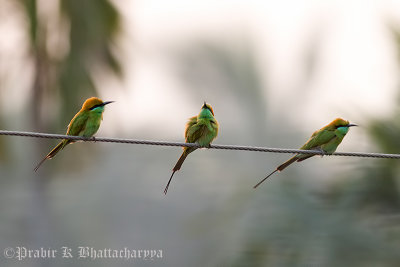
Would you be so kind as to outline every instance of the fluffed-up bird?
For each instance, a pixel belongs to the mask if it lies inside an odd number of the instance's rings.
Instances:
[[[201,109],[200,113],[196,116],[190,118],[186,125],[185,134],[185,143],[196,143],[203,147],[209,146],[213,140],[217,137],[219,125],[214,116],[213,110],[211,106],[205,102]],[[192,147],[184,147],[183,152],[173,169],[172,174],[164,190],[164,194],[167,194],[168,189],[174,173],[180,169],[184,161],[189,154],[198,148]]]
[[[83,104],[81,109],[73,118],[69,124],[66,135],[87,137],[88,138],[92,137],[98,130],[100,126],[103,117],[103,113],[106,105],[115,102],[113,101],[108,101],[104,102],[100,99],[96,97],[91,97],[86,100]],[[38,163],[34,170],[37,171],[39,168],[46,160],[51,159],[61,150],[66,146],[71,143],[77,142],[73,140],[63,139],[53,150]]]
[[[303,150],[318,150],[323,152],[327,154],[331,154],[335,152],[338,146],[342,141],[345,136],[348,132],[350,127],[358,125],[348,123],[349,121],[339,118],[337,118],[327,125],[319,130],[315,131],[310,138],[300,149]],[[290,165],[295,162],[300,162],[316,155],[308,154],[297,154],[279,166],[271,173],[254,186],[254,188],[258,187],[264,181],[273,174],[278,171],[280,172]]]

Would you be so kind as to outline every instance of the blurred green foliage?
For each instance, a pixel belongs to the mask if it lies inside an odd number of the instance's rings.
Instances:
[[[400,214],[400,172],[399,163],[395,160],[384,160],[376,160],[375,164],[363,166],[362,174],[354,186],[360,188],[359,197],[359,203],[362,208],[372,209],[378,214],[382,213],[394,215]],[[376,147],[377,151],[385,153],[399,153],[400,149],[400,109],[395,109],[391,117],[387,118],[382,118],[370,120],[368,131],[372,142]],[[400,63],[400,35],[398,31],[393,30],[393,35],[398,49],[399,61]],[[398,105],[400,105],[400,96],[398,99]],[[400,224],[400,217],[398,221]]]
[[[85,95],[96,95],[95,87],[93,83],[93,68],[105,68],[110,71],[119,76],[122,74],[120,63],[113,53],[113,45],[120,28],[120,18],[118,13],[109,0],[92,0],[86,1],[72,0],[63,0],[61,3],[61,10],[64,17],[69,20],[70,28],[69,38],[70,42],[70,51],[67,57],[60,63],[59,68],[61,73],[59,80],[62,100],[69,105],[82,103],[82,97]]]
[[[38,4],[46,4],[35,0],[19,0],[25,11],[28,24],[28,31],[32,57],[35,63],[35,76],[32,88],[32,102],[34,126],[40,129],[47,124],[41,115],[42,108],[48,109],[48,103],[57,103],[50,108],[58,107],[62,115],[56,122],[64,124],[68,122],[86,98],[97,94],[94,80],[94,70],[106,70],[106,73],[113,73],[120,78],[122,74],[121,64],[115,55],[115,41],[121,26],[119,13],[109,0],[88,0],[84,1],[74,0],[60,0],[59,5],[59,10],[52,10],[52,13],[40,16]],[[48,48],[50,35],[60,35],[63,43],[51,43],[54,47]],[[57,21],[57,27],[49,27],[49,23],[53,23]],[[69,50],[63,55],[65,47]],[[50,52],[52,49],[56,54]]]
[[[24,26],[28,42],[26,64],[33,66],[32,82],[29,94],[30,102],[23,112],[27,127],[33,131],[58,132],[65,129],[68,123],[87,97],[96,96],[95,75],[108,75],[121,77],[122,73],[121,65],[116,55],[115,42],[121,28],[120,15],[110,0],[67,0],[51,1],[29,0],[18,0],[16,6],[24,15],[24,21],[20,24]],[[24,174],[18,173],[19,169],[11,162],[9,166],[10,174],[4,170],[1,176],[5,193],[11,189],[14,181],[19,187],[11,195],[21,196],[20,190],[24,185],[19,178],[26,177],[28,197],[25,202],[24,207],[6,206],[1,207],[4,220],[0,222],[6,224],[8,218],[15,219],[11,214],[15,211],[22,214],[20,220],[29,226],[20,228],[11,226],[10,232],[14,231],[13,238],[9,243],[16,241],[29,244],[35,247],[47,247],[58,242],[57,233],[54,229],[51,204],[48,187],[51,183],[49,177],[45,171],[35,174],[30,171]],[[34,140],[21,151],[14,145],[14,149],[20,157],[15,161],[22,162],[27,151],[35,151],[35,145],[40,144],[41,140]],[[33,263],[28,263],[29,266],[54,266],[50,260],[39,259]],[[49,150],[49,146],[40,146],[40,156]],[[34,153],[37,160],[39,153]],[[25,207],[29,212],[23,212]]]
[[[245,232],[237,257],[232,261],[222,261],[226,264],[234,266],[398,266],[400,261],[400,190],[400,168],[398,160],[376,159],[372,161],[359,161],[358,174],[340,178],[338,182],[319,191],[313,189],[311,182],[296,177],[297,182],[280,182],[278,187],[263,188],[263,195],[253,202],[251,209],[249,221],[244,228]],[[367,128],[371,141],[375,146],[377,151],[384,153],[400,153],[400,113],[397,109],[391,117],[372,120]],[[400,36],[398,32],[393,33],[400,52]]]
[[[399,266],[400,228],[399,163],[395,160],[377,160],[359,161],[352,172],[336,178],[336,184],[316,186],[322,179],[306,180],[306,172],[287,171],[293,176],[286,180],[281,176],[255,192],[250,187],[258,180],[256,167],[265,171],[273,167],[264,155],[252,153],[236,153],[214,152],[215,157],[205,153],[193,155],[204,165],[187,163],[192,169],[182,170],[182,178],[176,186],[176,191],[183,184],[189,188],[180,195],[171,193],[165,200],[159,182],[168,177],[171,151],[145,147],[128,147],[112,146],[105,153],[77,160],[101,162],[103,167],[69,170],[58,168],[48,190],[40,187],[39,180],[24,168],[11,165],[7,179],[3,179],[0,206],[3,216],[0,222],[4,247],[12,240],[18,243],[32,242],[34,247],[47,246],[43,241],[64,245],[65,240],[74,245],[94,245],[101,247],[165,248],[166,258],[160,265],[179,266],[180,261],[205,266]],[[102,68],[119,78],[122,73],[121,65],[115,54],[115,40],[121,28],[120,16],[110,0],[61,0],[58,12],[60,20],[59,30],[68,44],[66,54],[53,54],[49,52],[48,39],[51,34],[46,17],[38,16],[38,0],[18,0],[26,15],[31,55],[36,67],[32,93],[33,125],[38,128],[55,126],[43,120],[42,108],[51,102],[61,111],[62,117],[57,119],[57,129],[63,128],[80,106],[84,98],[96,93],[93,69]],[[279,127],[267,127],[276,123],[266,115],[265,89],[254,49],[248,43],[230,39],[226,42],[210,41],[198,41],[179,48],[172,54],[179,75],[196,104],[201,94],[212,96],[217,118],[224,122],[219,140],[230,143],[245,135],[248,144],[264,144],[280,134],[293,138],[298,134],[293,126],[291,134],[285,133],[285,121],[280,122]],[[371,141],[379,152],[400,153],[400,115],[398,110],[390,117],[371,120],[368,129]],[[312,47],[304,53],[306,74],[311,76],[318,60],[315,50],[319,47],[317,42],[311,42]],[[121,262],[78,261],[76,266],[107,266]],[[24,150],[32,141],[24,140]],[[32,198],[29,194],[36,190],[38,194]],[[72,262],[62,261],[63,265],[70,266]],[[59,231],[46,229],[48,225]],[[396,40],[400,40],[399,34],[395,33]]]
[[[221,39],[211,40],[195,40],[183,47],[178,47],[178,51],[172,51],[171,54],[175,63],[175,68],[186,88],[191,91],[190,96],[194,99],[198,100],[200,95],[213,96],[218,102],[212,103],[218,111],[218,106],[225,105],[232,109],[231,116],[234,116],[234,111],[240,111],[241,117],[235,117],[240,120],[241,129],[253,129],[247,132],[250,142],[258,143],[265,139],[267,128],[266,123],[259,123],[260,121],[267,122],[266,115],[267,102],[266,102],[264,82],[261,76],[259,62],[252,43],[248,40],[242,40],[239,38],[228,38],[228,40]],[[223,128],[236,127],[233,125],[229,125],[230,121],[227,121]],[[221,118],[225,114],[218,114],[217,118]]]

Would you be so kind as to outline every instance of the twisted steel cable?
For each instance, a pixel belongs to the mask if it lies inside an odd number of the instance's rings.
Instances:
[[[114,138],[96,137],[89,138],[78,136],[70,136],[66,135],[32,132],[14,131],[0,130],[0,135],[13,136],[18,136],[39,138],[58,139],[66,139],[89,142],[107,142],[112,143],[135,144],[145,145],[168,146],[193,147],[202,148],[198,144],[194,143],[171,142],[161,141]],[[322,151],[314,150],[287,149],[281,148],[276,148],[258,147],[250,146],[228,145],[211,144],[208,148],[213,149],[233,150],[262,152],[279,153],[290,153],[295,154],[299,153],[304,154],[320,155],[339,156],[360,157],[377,158],[400,159],[400,154],[367,153],[361,152],[336,152],[332,154],[327,154]]]

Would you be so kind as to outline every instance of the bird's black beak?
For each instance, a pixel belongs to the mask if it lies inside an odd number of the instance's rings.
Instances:
[[[207,108],[207,104],[205,100],[204,103],[202,107],[203,108]]]
[[[358,126],[359,125],[353,124],[349,124],[348,127]]]
[[[116,101],[106,101],[105,103],[104,101],[102,105],[104,106],[114,102]]]

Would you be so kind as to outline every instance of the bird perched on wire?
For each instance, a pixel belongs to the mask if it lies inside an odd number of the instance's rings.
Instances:
[[[219,125],[214,116],[214,112],[211,106],[205,102],[204,103],[198,115],[190,118],[186,125],[185,134],[185,143],[196,143],[203,147],[209,146],[213,140],[217,137]],[[164,190],[164,194],[167,194],[168,189],[174,173],[180,169],[187,156],[198,148],[192,147],[184,147],[183,152],[173,169],[172,174]]]
[[[104,102],[100,99],[96,97],[91,97],[86,100],[83,104],[81,109],[73,118],[69,124],[66,135],[77,136],[81,136],[89,138],[93,136],[98,130],[100,126],[103,115],[104,110],[106,105],[115,102],[113,101],[108,101]],[[67,145],[76,141],[67,139],[63,139],[53,150],[38,163],[34,170],[37,171],[39,168],[46,160],[51,159],[61,150]]]
[[[310,138],[300,149],[303,150],[318,150],[322,152],[327,154],[331,154],[336,151],[337,147],[342,141],[345,136],[348,132],[350,127],[358,125],[348,123],[349,121],[339,118],[337,118],[327,125],[319,130],[315,131]],[[295,162],[300,162],[316,155],[309,154],[297,154],[279,166],[271,173],[254,186],[254,188],[258,187],[264,181],[273,174],[278,171],[280,172],[290,165]]]

